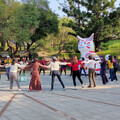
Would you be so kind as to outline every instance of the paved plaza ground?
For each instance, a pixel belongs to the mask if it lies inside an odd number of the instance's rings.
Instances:
[[[78,80],[76,80],[77,82],[77,90],[73,90],[73,88],[72,77],[70,77],[68,72],[67,75],[62,75],[62,78],[65,84],[66,88],[64,92],[58,80],[56,78],[55,83],[55,87],[54,91],[50,92],[50,88],[51,78],[47,73],[44,77],[42,73],[41,74],[41,80],[43,91],[41,92],[33,91],[35,92],[28,92],[28,88],[30,80],[31,77],[29,73],[27,73],[27,82],[21,82],[20,84],[22,89],[21,93],[17,90],[16,83],[14,83],[14,87],[12,92],[9,92],[9,81],[7,81],[6,75],[2,73],[2,77],[0,83],[0,120],[120,120],[120,81],[114,83],[109,83],[105,86],[103,86],[101,80],[100,76],[97,76],[96,80],[97,82],[97,87],[95,88],[87,88],[88,82],[88,77],[82,76],[81,78],[83,79],[85,86],[85,88],[81,88],[81,86]],[[120,80],[120,74],[117,74],[117,75],[119,79]]]

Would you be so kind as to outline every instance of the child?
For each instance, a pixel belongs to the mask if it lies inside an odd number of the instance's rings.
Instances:
[[[84,87],[83,82],[80,77],[79,66],[79,65],[82,63],[78,61],[77,56],[73,55],[75,56],[72,56],[72,59],[71,64],[67,64],[67,65],[72,67],[72,75],[74,87],[75,91],[76,89],[76,76],[80,82],[82,86],[83,87]]]

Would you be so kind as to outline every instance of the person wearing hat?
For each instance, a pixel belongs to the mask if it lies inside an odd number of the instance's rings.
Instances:
[[[8,55],[6,60],[4,60],[5,65],[6,64],[11,64],[12,63],[12,59],[10,59],[10,55],[9,57]],[[9,82],[9,78],[10,68],[8,65],[6,68],[6,74]]]
[[[54,86],[55,77],[56,75],[63,88],[65,91],[65,87],[60,75],[60,70],[59,72],[60,65],[67,65],[67,63],[65,62],[61,62],[57,61],[57,57],[55,55],[53,58],[52,56],[52,61],[50,65],[47,67],[50,68],[52,72],[52,76],[51,87],[50,91],[52,91],[54,88]]]

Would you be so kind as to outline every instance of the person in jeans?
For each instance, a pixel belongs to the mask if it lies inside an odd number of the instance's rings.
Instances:
[[[80,76],[82,71],[82,69],[86,77],[85,65],[85,64],[86,63],[81,63],[80,70]],[[82,58],[82,62],[84,61],[84,58]]]
[[[109,60],[107,61],[109,69],[109,71],[111,82],[112,84],[114,82],[115,74],[114,76],[114,71],[113,60],[112,56],[109,56]]]
[[[11,61],[10,56],[7,56],[7,59],[3,62],[6,64],[11,64],[12,63],[12,59]],[[10,67],[8,66],[6,66],[6,74],[9,82],[9,79]]]
[[[89,82],[89,86],[87,86],[91,88],[92,86],[92,81],[93,79],[94,87],[96,87],[95,74],[95,64],[101,62],[99,61],[95,61],[92,55],[91,54],[88,58],[90,59],[87,61],[83,61],[84,63],[88,63],[88,70]]]
[[[107,61],[106,61],[104,56],[100,56],[101,61],[100,64],[101,65],[100,74],[102,78],[102,81],[103,85],[107,85],[105,84],[109,81],[108,80],[106,76],[106,65]]]
[[[65,87],[60,75],[60,70],[59,72],[60,65],[67,65],[67,63],[65,62],[61,62],[57,61],[57,57],[54,56],[53,58],[52,56],[52,60],[51,64],[47,67],[50,68],[52,72],[52,76],[51,87],[50,91],[52,91],[54,88],[54,86],[55,77],[56,75],[63,88],[65,91]]]
[[[73,55],[72,57],[71,64],[67,64],[67,65],[72,67],[72,75],[74,88],[76,91],[76,76],[80,82],[82,86],[83,87],[84,87],[83,82],[80,76],[79,67],[79,65],[82,63],[78,61],[77,56]]]

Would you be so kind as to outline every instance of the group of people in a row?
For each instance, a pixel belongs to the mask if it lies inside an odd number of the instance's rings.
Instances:
[[[34,60],[30,65],[26,65],[26,63],[18,63],[17,59],[13,59],[11,64],[9,64],[11,59],[10,60],[8,55],[7,59],[6,64],[0,67],[5,67],[7,72],[7,76],[10,81],[10,90],[12,90],[13,84],[13,80],[15,80],[17,84],[19,91],[21,90],[20,87],[18,80],[17,72],[19,67],[21,70],[25,70],[29,68],[32,68],[31,75],[31,80],[29,86],[29,91],[34,90],[36,90],[41,91],[42,89],[40,79],[39,68],[44,69],[50,69],[51,73],[52,80],[51,81],[51,92],[54,88],[54,84],[55,78],[56,75],[63,88],[65,91],[65,86],[61,78],[60,68],[61,64],[63,66],[67,66],[65,65],[71,66],[72,70],[72,74],[74,89],[76,89],[76,77],[77,77],[81,84],[82,88],[84,87],[83,80],[82,82],[81,75],[81,74],[82,69],[85,73],[86,76],[85,67],[85,63],[87,64],[88,68],[89,83],[88,87],[92,87],[92,79],[93,81],[94,87],[96,87],[95,74],[95,64],[100,63],[101,67],[100,74],[102,78],[102,81],[104,85],[108,82],[108,80],[106,76],[106,65],[108,64],[109,69],[110,73],[110,78],[112,83],[115,79],[117,80],[116,72],[117,70],[116,57],[112,58],[112,56],[109,56],[109,60],[107,62],[104,57],[105,56],[100,56],[101,60],[97,61],[95,61],[93,56],[91,55],[89,56],[89,60],[85,62],[83,57],[82,60],[79,61],[77,58],[77,56],[73,55],[70,62],[64,62],[66,61],[61,62],[57,60],[57,57],[52,57],[52,60],[48,66],[39,62],[37,58],[35,59]],[[80,69],[79,70],[79,65],[81,65]]]

